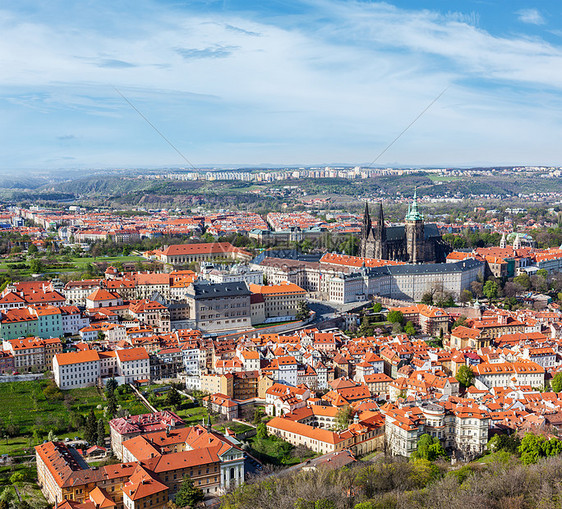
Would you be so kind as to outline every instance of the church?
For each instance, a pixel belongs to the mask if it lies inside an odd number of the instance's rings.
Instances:
[[[449,250],[448,245],[443,241],[436,224],[425,224],[423,214],[419,211],[417,201],[417,193],[415,191],[413,201],[409,206],[404,225],[394,226],[386,226],[384,222],[384,216],[382,204],[380,203],[376,216],[372,219],[366,203],[361,235],[360,257],[415,263],[444,263]]]

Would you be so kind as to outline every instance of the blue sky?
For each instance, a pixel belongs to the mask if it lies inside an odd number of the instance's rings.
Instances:
[[[389,166],[562,165],[562,3],[556,0],[528,1],[447,0],[419,2],[401,0],[390,2],[330,0],[169,0],[48,0],[5,0],[0,5],[0,138],[2,171],[57,168],[151,167],[186,166],[185,162],[115,91],[117,87],[195,166],[220,165],[368,164],[447,86],[447,91],[376,164]]]

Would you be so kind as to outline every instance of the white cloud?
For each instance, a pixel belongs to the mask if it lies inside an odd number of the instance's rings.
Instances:
[[[541,14],[538,10],[533,8],[523,9],[516,12],[518,18],[521,22],[526,23],[537,25],[541,25],[545,24],[545,20]]]
[[[206,14],[163,10],[154,11],[150,19],[143,19],[137,32],[130,29],[104,31],[86,22],[70,31],[16,14],[0,15],[0,29],[3,35],[0,56],[4,71],[0,77],[0,96],[8,97],[11,103],[37,112],[38,130],[45,117],[75,112],[82,123],[92,121],[97,143],[103,144],[105,118],[115,122],[106,131],[130,144],[128,134],[155,138],[146,147],[154,152],[161,141],[111,88],[115,86],[197,163],[315,163],[323,161],[370,162],[447,84],[453,86],[379,162],[399,161],[405,164],[457,163],[487,159],[496,164],[518,154],[562,159],[557,143],[545,146],[560,126],[553,112],[562,92],[562,49],[540,40],[517,36],[498,37],[477,27],[477,15],[399,9],[388,4],[308,0],[318,17],[264,19],[220,12]],[[179,163],[164,145],[155,158],[163,164]],[[110,146],[106,157],[117,158],[117,148]],[[115,163],[124,164],[127,157],[121,155]]]

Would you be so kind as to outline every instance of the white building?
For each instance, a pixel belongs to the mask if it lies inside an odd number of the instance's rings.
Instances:
[[[481,363],[473,367],[475,375],[475,386],[479,389],[489,389],[493,387],[502,387],[506,388],[515,385],[525,385],[537,388],[543,388],[545,381],[545,369],[535,362],[526,360],[512,362],[486,363]]]
[[[116,350],[117,364],[117,369],[118,377],[122,378],[124,383],[130,383],[139,380],[150,380],[150,367],[149,356],[147,352],[143,347],[129,349]]]
[[[66,334],[76,334],[83,328],[88,326],[90,322],[88,318],[83,316],[78,307],[74,306],[64,306],[60,308],[61,312],[63,333]]]
[[[100,358],[98,352],[94,350],[84,350],[86,351],[73,352],[58,354],[53,358],[53,370],[55,382],[59,388],[63,390],[94,386],[98,381],[101,375],[100,368]]]

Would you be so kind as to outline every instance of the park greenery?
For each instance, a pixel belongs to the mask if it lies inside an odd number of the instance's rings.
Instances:
[[[487,454],[480,459],[467,463],[450,464],[439,440],[426,434],[420,437],[417,449],[410,459],[380,456],[368,462],[357,462],[347,467],[335,469],[323,468],[273,477],[268,474],[251,480],[223,498],[221,509],[276,509],[280,507],[336,509],[344,508],[363,509],[404,509],[472,507],[476,509],[526,509],[559,507],[562,482],[562,442],[557,439],[529,433],[522,440],[514,435],[496,435],[490,439]]]
[[[121,386],[113,391],[113,396],[94,387],[61,391],[51,379],[28,382],[13,382],[0,384],[0,408],[6,409],[0,415],[0,454],[20,455],[28,453],[37,444],[48,438],[49,434],[60,439],[79,437],[92,444],[102,444],[101,432],[103,424],[104,438],[107,431],[107,422],[113,417],[121,415],[144,413],[146,409],[132,392],[128,386]]]

